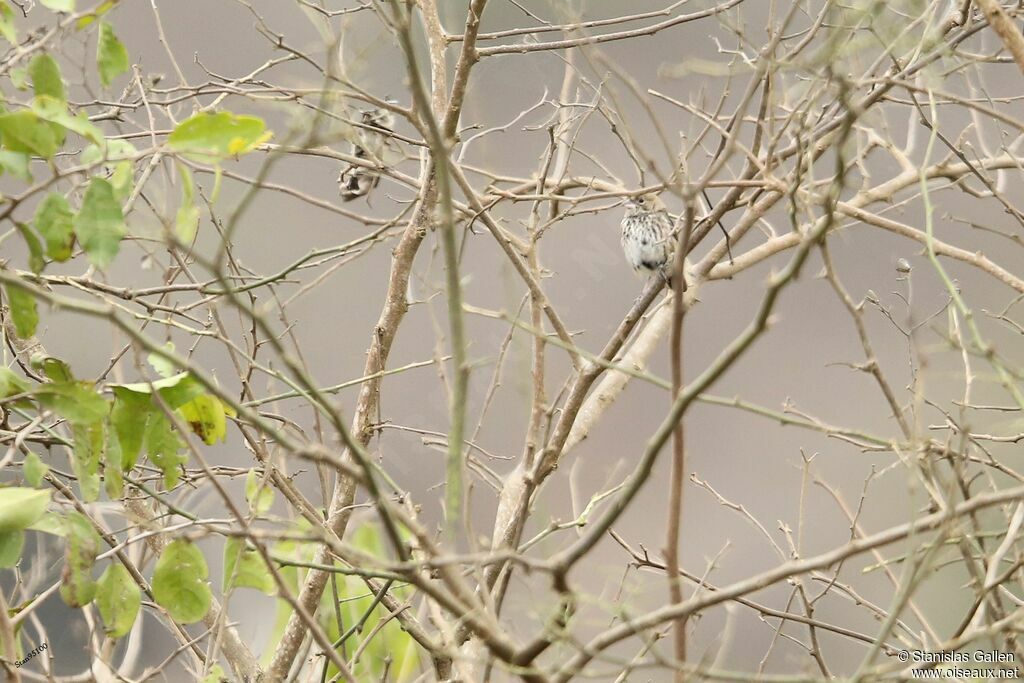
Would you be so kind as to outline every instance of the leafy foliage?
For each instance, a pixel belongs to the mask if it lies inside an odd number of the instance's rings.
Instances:
[[[100,268],[106,268],[118,253],[121,240],[127,232],[122,213],[121,205],[115,196],[113,185],[105,179],[96,177],[91,180],[79,212],[75,217],[73,224],[75,233],[90,262]]]
[[[100,22],[96,61],[101,82],[104,87],[108,87],[118,75],[127,72],[130,67],[130,62],[127,50],[117,37],[111,25],[106,22]]]
[[[74,11],[76,4],[76,0],[40,0],[41,4],[56,12],[60,12],[69,13]]]
[[[60,589],[60,593],[65,602],[72,607],[80,607],[90,603],[95,595],[97,585],[90,574],[98,553],[101,539],[88,518],[76,511],[70,511],[64,519],[64,528],[66,536],[65,562]]]
[[[344,644],[348,652],[361,648],[363,653],[360,659],[361,679],[379,680],[386,669],[390,672],[391,681],[408,681],[414,678],[419,667],[419,649],[411,636],[403,630],[397,621],[391,620],[377,630],[381,620],[386,617],[388,611],[378,604],[371,610],[375,597],[361,577],[337,573],[338,602],[335,606],[332,591],[326,591],[322,597],[320,608],[317,613],[323,627],[332,641],[337,641],[343,634],[335,617],[336,611],[340,612],[344,631],[360,624],[348,637]],[[378,527],[372,524],[363,524],[353,531],[349,540],[355,549],[369,556],[382,556],[383,546]],[[276,557],[292,559],[301,562],[309,562],[313,559],[314,544],[286,541],[278,544],[275,550]],[[294,591],[298,590],[302,572],[297,567],[285,565],[279,570]],[[281,633],[291,607],[281,599],[276,632]],[[409,598],[409,590],[392,586],[388,593],[399,599]],[[297,525],[297,532],[308,531],[308,524],[304,521]],[[328,666],[328,675],[338,673],[333,666]]]
[[[62,262],[71,258],[74,239],[73,213],[67,201],[61,194],[51,193],[44,198],[37,208],[35,216],[35,226],[45,240],[47,256],[55,261]]]
[[[224,557],[224,574],[223,589],[225,593],[236,588],[248,587],[253,588],[267,595],[274,595],[277,591],[277,586],[271,574],[258,551],[247,546],[243,539],[235,538],[228,538],[225,544]]]
[[[191,158],[206,162],[214,162],[219,159],[239,156],[251,151],[271,137],[264,122],[258,117],[243,115],[236,115],[229,112],[207,113],[201,111],[178,125],[168,138],[168,143],[171,148]]]
[[[4,149],[14,152],[30,154],[50,160],[58,150],[62,140],[58,141],[58,134],[40,118],[36,112],[29,110],[19,110],[19,111],[0,114],[0,135],[2,139]]]
[[[274,500],[274,491],[255,469],[251,469],[248,474],[246,479],[245,492],[246,499],[254,513],[258,515],[264,514],[270,510]]]
[[[17,335],[23,339],[31,337],[35,334],[39,319],[35,298],[26,290],[18,285],[8,284],[4,288]]]
[[[27,488],[10,487],[1,489],[0,502],[0,532],[21,531],[30,526],[42,517],[50,500],[50,492]]]
[[[187,624],[201,620],[206,615],[211,603],[211,592],[206,580],[208,576],[208,568],[202,553],[191,541],[181,539],[170,542],[164,549],[156,565],[152,581],[152,589],[155,599],[170,615],[176,621]]]
[[[39,486],[49,471],[49,466],[45,464],[39,456],[33,451],[29,451],[25,458],[23,465],[23,471],[26,482],[35,487]]]
[[[62,103],[67,104],[67,94],[59,66],[54,58],[45,52],[33,58],[30,62],[28,68],[28,74],[32,81],[34,91],[37,97],[43,95],[48,96]]]
[[[112,638],[118,638],[127,634],[136,620],[141,603],[141,590],[129,572],[123,565],[115,561],[110,564],[101,576],[97,584],[95,600],[104,622],[107,635]]]

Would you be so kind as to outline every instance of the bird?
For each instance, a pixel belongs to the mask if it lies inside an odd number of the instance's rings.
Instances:
[[[674,227],[675,222],[662,201],[655,193],[647,193],[627,199],[625,213],[621,223],[621,244],[627,261],[637,275],[645,279],[655,275],[660,275],[670,287],[674,256],[678,243],[678,235]]]
[[[376,108],[361,112],[361,128],[357,131],[355,140],[352,145],[352,156],[362,160],[379,163],[389,141],[389,134],[393,133],[394,115],[390,110],[383,108]],[[379,183],[380,175],[376,170],[364,166],[349,164],[341,170],[338,179],[340,197],[346,202],[368,195]]]

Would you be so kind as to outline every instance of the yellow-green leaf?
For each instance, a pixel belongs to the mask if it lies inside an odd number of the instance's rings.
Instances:
[[[33,179],[29,166],[31,159],[29,154],[22,152],[16,152],[8,150],[0,150],[0,167],[3,171],[23,180],[30,183]]]
[[[264,483],[259,473],[254,469],[250,469],[246,479],[245,492],[246,499],[254,512],[259,515],[266,513],[272,505],[274,498],[274,491],[268,484]]]
[[[48,95],[38,95],[33,103],[32,110],[39,118],[59,128],[56,137],[58,146],[63,144],[63,133],[65,129],[74,132],[93,143],[98,145],[102,143],[104,139],[102,132],[95,125],[90,122],[84,112],[80,112],[77,116],[72,116],[66,108],[66,104]]]
[[[38,238],[32,230],[26,225],[20,222],[15,222],[15,226],[25,242],[29,253],[29,267],[32,272],[36,274],[40,273],[43,269],[45,264],[43,256],[43,248]]]
[[[0,488],[0,533],[23,530],[37,521],[45,512],[50,499],[50,491],[19,487]]]
[[[141,602],[140,588],[126,568],[120,562],[112,562],[97,581],[96,603],[103,620],[107,636],[117,639],[125,635],[131,630],[138,614]]]
[[[27,90],[29,86],[28,75],[28,69],[25,67],[15,67],[10,70],[9,77],[12,85],[17,89],[22,91]]]
[[[60,537],[67,537],[67,526],[63,517],[53,512],[46,512],[43,516],[27,528],[35,531],[39,531]]]
[[[108,497],[113,501],[122,497],[124,485],[123,469],[123,462],[119,440],[114,429],[107,429],[105,433],[104,461],[103,474],[104,487]]]
[[[15,566],[19,560],[24,545],[25,533],[21,530],[16,531],[0,532],[0,568],[10,568]]]
[[[235,588],[247,587],[255,589],[267,595],[274,595],[277,591],[277,587],[271,574],[258,551],[252,548],[247,547],[244,539],[236,538],[228,538],[225,545],[224,558],[224,575],[223,590],[226,592]]]
[[[198,396],[202,395],[205,389],[187,371],[149,383],[145,382],[109,385],[115,389],[120,389],[139,394],[151,395],[153,389],[157,391],[170,408],[177,408]]]
[[[182,192],[181,201],[176,215],[175,230],[178,239],[185,244],[190,244],[194,239],[197,233],[200,215],[199,210],[194,203],[194,182],[191,172],[182,163],[178,167],[181,178]]]
[[[48,378],[52,381],[58,383],[74,381],[74,376],[68,364],[60,359],[52,356],[34,355],[30,361],[33,368],[40,371]]]
[[[146,450],[151,461],[163,472],[165,488],[170,489],[176,485],[180,476],[179,466],[187,462],[187,456],[182,453],[182,442],[171,422],[162,412],[156,410],[151,412],[145,435]]]
[[[121,465],[123,471],[130,471],[134,466],[144,441],[151,408],[151,397],[147,394],[139,393],[120,387],[114,387],[115,400],[110,416],[112,425],[119,440]]]
[[[91,571],[100,547],[101,538],[87,517],[76,511],[70,511],[64,521],[66,533],[65,563],[60,589],[60,593],[66,604],[72,607],[81,607],[91,602],[95,594],[96,584],[91,575]]]
[[[47,159],[52,158],[60,146],[57,135],[47,122],[39,117],[35,112],[28,110],[19,111],[0,114],[0,134],[2,138],[4,148],[11,151],[31,154]]]
[[[55,261],[62,262],[67,260],[71,257],[74,237],[73,219],[74,215],[66,199],[60,193],[50,193],[40,202],[35,214],[35,226],[46,242],[47,255]]]
[[[233,114],[229,112],[207,113],[201,111],[178,125],[168,138],[169,146],[174,150],[206,162],[210,162],[222,158],[236,156],[252,151],[255,147],[269,139],[271,133],[267,131],[264,121],[258,117]]]
[[[74,11],[76,3],[75,0],[40,0],[41,4],[56,12],[70,13]]]
[[[214,665],[208,674],[203,678],[202,683],[228,683],[230,679],[225,674],[221,666],[219,665]]]
[[[23,472],[26,482],[34,487],[38,487],[42,482],[49,470],[49,466],[43,462],[41,458],[33,451],[30,450],[23,463]]]
[[[130,66],[128,53],[125,47],[117,37],[112,27],[106,22],[100,22],[97,50],[97,66],[101,82],[104,87],[108,87],[115,77],[127,71]]]
[[[204,394],[181,406],[179,411],[195,433],[208,445],[221,441],[226,440],[226,413],[224,404],[215,396],[208,394]]]
[[[157,353],[151,353],[147,355],[147,361],[157,374],[166,379],[172,377],[176,374],[177,370],[173,363]],[[170,340],[164,344],[162,348],[173,355],[176,346]]]
[[[0,34],[12,45],[17,43],[17,35],[14,23],[14,16],[13,11],[6,2],[0,2]]]
[[[127,232],[123,218],[121,206],[114,195],[114,189],[108,181],[94,176],[90,182],[81,207],[73,222],[75,233],[90,262],[101,269],[107,267],[118,254],[120,242]]]
[[[5,367],[0,367],[0,399],[4,399],[27,392],[29,387],[26,381],[9,368]]]
[[[80,30],[96,21],[100,17],[110,11],[116,4],[119,0],[106,0],[99,5],[90,13],[80,18],[77,23],[76,27]]]
[[[100,485],[99,474],[99,466],[106,444],[104,422],[94,422],[90,424],[72,424],[73,445],[72,454],[72,467],[80,488],[82,497],[87,502],[92,502],[98,498]]]
[[[32,337],[35,333],[39,319],[35,298],[26,290],[15,284],[6,284],[4,288],[16,333],[20,338],[25,339]]]
[[[42,53],[33,58],[29,64],[28,71],[36,96],[46,96],[50,97],[66,106],[67,98],[65,86],[58,63],[53,57],[46,53]]]
[[[67,381],[43,384],[36,387],[34,393],[39,402],[74,424],[92,424],[103,420],[109,412],[109,403],[97,393],[94,386],[88,382]]]
[[[177,539],[166,546],[156,564],[152,581],[152,592],[158,604],[162,606],[175,621],[185,624],[193,623],[202,619],[209,609],[211,601],[211,592],[206,580],[208,576],[208,567],[200,550],[188,540]]]

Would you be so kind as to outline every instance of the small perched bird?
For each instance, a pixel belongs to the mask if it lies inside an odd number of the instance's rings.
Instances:
[[[389,142],[389,134],[393,132],[394,116],[392,112],[383,108],[376,108],[371,110],[363,111],[361,117],[362,128],[358,129],[352,147],[352,155],[357,158],[379,163]],[[367,195],[380,181],[380,174],[373,169],[351,164],[341,170],[338,180],[340,195],[345,202]]]
[[[626,211],[621,224],[622,229],[621,242],[626,259],[635,272],[646,279],[655,274],[659,274],[671,286],[671,270],[673,266],[673,259],[678,242],[678,237],[674,229],[674,222],[660,198],[653,192],[629,199],[626,203]]]

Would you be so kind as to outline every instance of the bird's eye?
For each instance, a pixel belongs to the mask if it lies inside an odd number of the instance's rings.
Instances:
[[[638,197],[635,202],[641,205],[642,205],[645,203],[645,199],[643,197]]]

